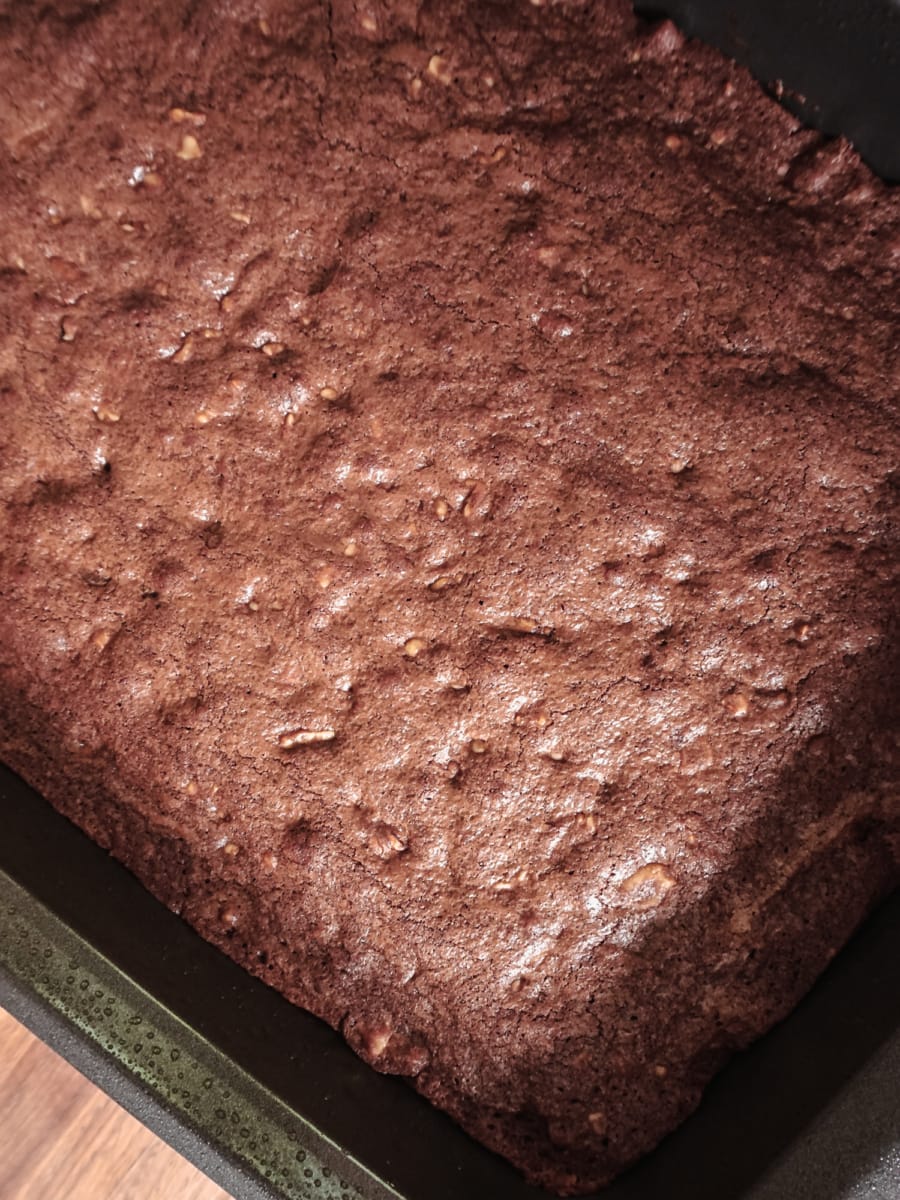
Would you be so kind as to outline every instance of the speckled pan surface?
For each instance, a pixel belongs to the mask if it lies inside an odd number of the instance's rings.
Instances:
[[[613,1],[604,4],[400,5],[68,5],[14,8],[5,28],[3,291],[3,756],[209,939],[336,1028],[375,1068],[402,1076],[535,1180],[572,1193],[603,1183],[687,1115],[716,1066],[791,1008],[899,872],[894,720],[899,202],[846,147],[804,130],[730,63]]]

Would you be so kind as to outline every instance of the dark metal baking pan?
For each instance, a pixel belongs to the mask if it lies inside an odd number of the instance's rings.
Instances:
[[[241,970],[146,893],[134,878],[9,772],[0,768],[0,1002],[236,1196],[288,1200],[402,1197],[406,1200],[530,1200],[546,1194],[527,1186],[505,1163],[480,1147],[399,1080],[379,1075],[362,1064],[335,1033]],[[607,1200],[896,1200],[900,1193],[900,906],[900,895],[877,912],[793,1015],[714,1080],[698,1113],[647,1159],[602,1194]]]

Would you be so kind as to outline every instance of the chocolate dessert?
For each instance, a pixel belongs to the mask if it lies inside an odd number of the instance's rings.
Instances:
[[[56,0],[8,9],[0,27],[0,490],[0,756],[208,939],[298,1004],[327,1020],[376,1069],[398,1074],[532,1179],[567,1195],[599,1187],[686,1117],[718,1065],[789,1011],[868,911],[900,878],[895,729],[900,197],[872,176],[848,145],[803,128],[733,62],[612,0],[570,3],[244,0],[216,3]]]

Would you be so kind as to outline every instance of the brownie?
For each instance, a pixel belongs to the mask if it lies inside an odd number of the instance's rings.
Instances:
[[[900,805],[896,792],[899,197],[871,175],[848,145],[802,128],[732,62],[611,0],[572,3],[250,0],[54,1],[7,8],[0,27],[0,389],[2,393],[1,756],[210,941],[341,1033],[374,1068],[400,1075],[532,1179],[566,1195],[598,1187],[688,1115],[718,1064],[787,1013],[900,871]]]

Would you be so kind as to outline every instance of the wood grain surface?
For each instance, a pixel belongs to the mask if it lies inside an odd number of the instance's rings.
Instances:
[[[0,1008],[0,1200],[229,1200],[228,1194],[202,1174]]]

